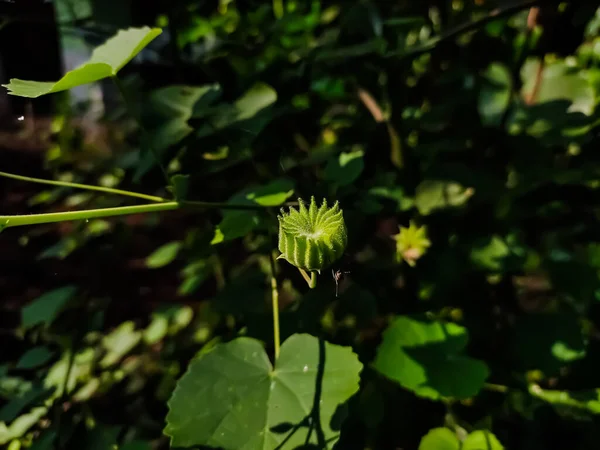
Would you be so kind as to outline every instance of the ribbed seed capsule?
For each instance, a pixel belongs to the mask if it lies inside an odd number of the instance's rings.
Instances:
[[[326,268],[342,256],[347,244],[347,231],[342,212],[337,201],[332,208],[328,208],[326,199],[319,208],[312,196],[308,209],[303,199],[298,199],[299,205],[299,211],[291,207],[288,213],[281,209],[281,214],[278,218],[279,222],[279,239],[278,246],[281,253],[280,258],[286,260],[298,268],[310,271],[319,271]]]

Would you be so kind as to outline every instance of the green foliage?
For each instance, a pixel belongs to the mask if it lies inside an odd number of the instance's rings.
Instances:
[[[464,349],[467,344],[468,336],[465,328],[452,323],[446,323],[419,318],[397,317],[383,334],[383,340],[378,350],[373,366],[379,373],[399,383],[419,396],[434,399],[445,397],[466,398],[474,396],[479,392],[490,372],[484,363],[464,355]]]
[[[387,1],[162,2],[63,0],[54,3],[65,64],[95,48],[89,59],[56,82],[47,82],[37,59],[51,50],[34,29],[28,42],[10,41],[10,33],[32,24],[20,15],[6,17],[0,33],[9,45],[1,57],[7,73],[25,77],[26,66],[13,66],[17,53],[27,56],[36,81],[11,80],[6,90],[31,102],[11,104],[22,130],[0,132],[0,146],[8,152],[2,171],[44,170],[51,182],[3,172],[2,210],[0,222],[5,269],[0,275],[2,355],[0,362],[0,446],[16,449],[141,450],[186,447],[247,449],[304,448],[459,450],[596,448],[599,436],[600,386],[598,382],[600,273],[599,197],[600,12],[593,1],[533,2]],[[52,117],[38,117],[50,104],[36,97],[85,85],[90,89],[54,97]],[[297,197],[327,199],[332,208],[294,204]],[[34,15],[36,25],[53,23]]]
[[[136,55],[163,31],[157,28],[141,27],[143,28],[132,28],[120,31],[103,45],[95,48],[90,59],[79,67],[66,73],[61,79],[55,82],[43,82],[15,79],[11,79],[9,84],[2,86],[8,89],[8,94],[33,98],[70,89],[77,86],[97,81],[106,78],[116,76],[120,69],[133,59]]]
[[[227,449],[292,449],[304,443],[318,443],[317,434],[322,433],[330,449],[338,439],[340,422],[334,416],[339,413],[338,408],[358,390],[359,374],[362,366],[350,349],[326,343],[322,348],[324,355],[320,356],[318,339],[304,334],[295,334],[284,342],[276,366],[272,367],[261,343],[253,339],[239,338],[227,344],[219,344],[196,358],[180,381],[169,403],[170,410],[165,431],[174,447],[186,447],[205,445]],[[314,403],[320,408],[320,423],[315,423]],[[305,421],[312,421],[310,427]]]
[[[21,325],[25,328],[30,328],[41,324],[50,325],[59,313],[76,294],[77,288],[70,285],[46,293],[39,297],[23,308],[21,315]]]

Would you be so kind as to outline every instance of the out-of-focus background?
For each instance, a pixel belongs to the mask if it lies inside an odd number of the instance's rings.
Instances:
[[[149,26],[164,32],[118,73],[129,98],[126,104],[110,79],[34,99],[11,96],[0,88],[0,171],[25,176],[98,185],[170,197],[164,175],[188,174],[187,199],[223,203],[262,196],[278,203],[313,196],[341,202],[349,232],[348,249],[332,269],[344,272],[336,298],[334,277],[325,269],[315,290],[310,290],[296,269],[282,260],[277,265],[283,338],[300,331],[353,347],[364,366],[360,390],[349,406],[337,449],[443,449],[423,439],[430,430],[444,426],[459,438],[474,430],[489,429],[498,440],[473,449],[596,449],[600,408],[600,139],[600,8],[596,1],[388,0],[192,0],[0,0],[0,80],[54,81],[89,59],[93,50],[123,28]],[[270,253],[277,249],[277,211],[184,210],[5,229],[0,235],[0,448],[166,450],[170,443],[163,433],[168,400],[192,357],[206,347],[242,335],[261,339],[272,352]],[[410,371],[391,380],[370,368],[390,318],[411,314],[453,322],[469,331],[462,344],[444,342],[418,369],[451,392],[475,393],[434,400],[418,393]],[[132,199],[0,177],[0,216],[131,205]],[[486,384],[473,371],[472,358],[486,365]]]

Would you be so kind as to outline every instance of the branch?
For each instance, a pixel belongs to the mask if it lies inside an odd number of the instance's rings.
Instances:
[[[431,39],[427,42],[421,45],[409,49],[388,54],[388,57],[397,57],[406,58],[420,55],[432,50],[443,42],[454,39],[464,34],[477,29],[503,17],[510,16],[524,10],[537,6],[542,3],[542,0],[530,0],[522,2],[515,3],[502,8],[495,9],[485,16],[480,19],[462,24],[457,26],[445,33]]]

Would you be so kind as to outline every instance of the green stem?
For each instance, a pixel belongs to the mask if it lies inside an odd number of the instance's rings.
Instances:
[[[42,179],[13,174],[4,172],[0,172],[0,176],[17,180],[42,184],[65,187],[68,187],[93,191],[98,191],[118,195],[133,197],[139,198],[155,202],[166,202],[167,200],[163,198],[130,191],[98,186],[76,183]]]
[[[165,202],[161,203],[119,207],[63,212],[23,215],[4,215],[0,216],[0,229],[11,227],[61,222],[75,220],[86,220],[90,219],[125,215],[146,213],[175,210],[181,206],[176,202]]]
[[[170,184],[169,176],[161,162],[159,157],[151,143],[147,131],[143,125],[141,117],[138,113],[132,106],[132,102],[130,102],[125,88],[122,82],[117,75],[111,77],[121,96],[127,110],[134,118],[139,126],[150,152],[161,171],[165,179],[167,184]]]
[[[279,312],[279,299],[277,283],[276,276],[276,264],[272,253],[270,254],[271,270],[271,285],[272,299],[273,321],[274,343],[274,360],[277,361],[280,351],[280,335]]]
[[[317,282],[317,273],[313,271],[312,273],[311,271],[311,276],[309,284],[309,288],[313,289],[316,288]]]
[[[316,288],[317,282],[317,273],[314,271],[312,271],[310,277],[309,277],[307,273],[304,269],[300,268],[299,269],[299,270],[301,274],[309,286],[310,290]]]

